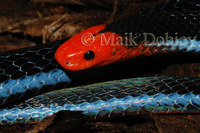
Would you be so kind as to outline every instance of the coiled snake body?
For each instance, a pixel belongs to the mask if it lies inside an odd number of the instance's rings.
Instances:
[[[63,44],[61,42],[40,47],[33,47],[20,50],[5,52],[0,54],[0,104],[4,106],[0,110],[0,123],[5,125],[31,123],[40,121],[61,110],[81,111],[85,114],[96,118],[118,114],[126,114],[139,113],[141,108],[145,108],[147,111],[159,113],[172,113],[177,112],[192,113],[199,112],[200,102],[200,78],[178,77],[150,77],[130,79],[125,79],[117,81],[112,81],[73,88],[69,88],[51,92],[36,96],[21,103],[7,106],[5,105],[13,103],[17,100],[28,98],[40,93],[49,91],[53,89],[64,88],[70,81],[65,69],[75,71],[87,69],[101,66],[134,58],[140,56],[148,56],[156,54],[173,53],[178,51],[185,52],[189,52],[194,54],[200,51],[199,33],[200,25],[200,2],[193,0],[174,0],[172,1],[125,19],[106,25],[101,25],[90,28],[76,35]],[[160,41],[154,42],[150,40],[145,41],[144,33],[151,33],[157,37],[162,36],[167,33],[171,36],[177,38],[169,40],[168,39],[161,43]],[[130,38],[119,41],[118,37],[126,37],[126,33],[131,33],[137,37],[135,41],[137,45],[122,45],[120,44],[131,40]],[[83,45],[81,37],[87,33],[94,34],[94,42],[90,45]],[[107,42],[113,45],[102,45],[102,35],[105,39],[111,35],[113,35],[114,42]],[[185,39],[179,39],[184,35]]]

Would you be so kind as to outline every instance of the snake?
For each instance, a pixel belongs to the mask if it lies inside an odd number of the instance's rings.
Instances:
[[[117,116],[122,115],[137,114],[144,109],[149,112],[158,113],[199,113],[200,105],[200,78],[196,77],[147,77],[123,79],[68,88],[64,88],[71,82],[70,71],[78,71],[97,68],[107,65],[134,59],[138,57],[157,55],[161,55],[169,53],[175,54],[179,52],[181,53],[198,54],[200,51],[199,28],[200,30],[200,2],[195,0],[171,0],[173,1],[163,3],[150,9],[138,13],[134,15],[108,24],[104,24],[92,27],[85,30],[66,41],[58,41],[45,45],[25,48],[18,50],[13,50],[0,53],[0,125],[24,124],[35,123],[39,122],[62,110],[69,111],[81,111],[83,115],[91,117],[95,119],[97,118]],[[160,38],[167,35],[166,40]]]

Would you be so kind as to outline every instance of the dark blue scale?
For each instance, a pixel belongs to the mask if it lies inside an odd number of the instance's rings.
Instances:
[[[57,49],[65,40],[61,41],[53,42],[52,43],[41,46],[32,47],[0,53],[0,105],[26,98],[32,97],[37,94],[49,91],[53,89],[59,89],[65,87],[70,81],[69,77],[65,74],[64,70],[57,62],[54,57],[55,53]]]

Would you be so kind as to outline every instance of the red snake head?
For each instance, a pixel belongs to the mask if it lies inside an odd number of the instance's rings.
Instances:
[[[88,29],[74,36],[70,39],[60,46],[56,52],[55,57],[56,59],[59,63],[61,65],[66,69],[74,71],[82,70],[101,66],[115,62],[116,62],[122,59],[124,55],[124,53],[127,53],[127,49],[123,46],[119,46],[115,44],[120,42],[117,39],[118,35],[112,32],[108,32],[100,33],[105,29],[106,25],[98,25],[100,26],[95,26]]]

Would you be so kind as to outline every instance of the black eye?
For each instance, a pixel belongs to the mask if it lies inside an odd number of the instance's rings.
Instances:
[[[93,60],[95,55],[95,53],[94,52],[90,50],[91,51],[87,51],[84,55],[84,58],[87,60]]]

